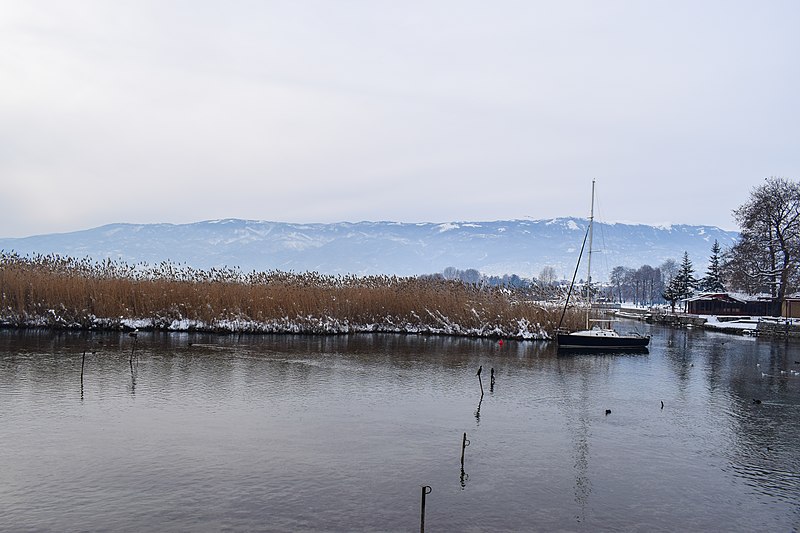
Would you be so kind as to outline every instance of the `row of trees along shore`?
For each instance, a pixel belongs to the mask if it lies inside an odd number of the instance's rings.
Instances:
[[[29,257],[3,252],[0,256],[0,325],[23,327],[37,326],[90,329],[113,329],[132,324],[155,329],[287,333],[399,332],[538,339],[548,338],[557,327],[561,312],[560,305],[538,302],[527,289],[466,283],[437,276],[416,277],[370,276],[328,276],[312,272],[299,274],[276,271],[244,273],[236,269],[199,270],[166,262],[153,266],[142,264],[132,265],[110,260],[100,262],[49,255]],[[577,326],[578,317],[568,312],[566,326]]]
[[[774,302],[773,315],[780,315],[781,304],[785,297],[800,290],[800,183],[783,178],[771,177],[752,189],[748,201],[733,211],[734,218],[740,228],[740,237],[731,247],[723,249],[716,240],[712,245],[705,275],[698,278],[691,260],[685,251],[680,263],[669,259],[658,267],[644,265],[636,269],[619,266],[612,270],[607,295],[611,300],[651,305],[668,302],[674,307],[676,302],[697,292],[738,292],[750,295],[768,295]]]

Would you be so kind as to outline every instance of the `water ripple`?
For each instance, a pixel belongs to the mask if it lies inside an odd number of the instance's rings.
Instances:
[[[481,340],[372,335],[326,338],[294,336],[202,337],[139,334],[134,367],[126,337],[97,335],[101,348],[86,356],[82,388],[80,336],[0,332],[0,531],[251,531],[409,531],[419,526],[420,484],[432,485],[426,522],[431,530],[499,531],[648,530],[789,530],[797,524],[800,468],[796,445],[800,438],[800,380],[764,380],[758,368],[786,366],[786,345],[729,339],[722,350],[718,338],[697,332],[654,329],[650,355],[630,357],[603,356],[563,357],[537,343],[495,343]],[[469,440],[462,472],[460,448],[464,432]],[[496,384],[490,388],[487,369],[495,368]],[[482,397],[476,369],[484,367]]]

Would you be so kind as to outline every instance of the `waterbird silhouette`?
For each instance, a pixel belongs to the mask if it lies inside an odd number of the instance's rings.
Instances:
[[[753,399],[753,404],[760,404],[763,402],[759,399]]]
[[[664,407],[664,403],[662,399],[661,404],[661,409],[665,408]]]
[[[610,409],[606,409],[605,411],[605,415],[607,415],[611,414],[611,410]]]

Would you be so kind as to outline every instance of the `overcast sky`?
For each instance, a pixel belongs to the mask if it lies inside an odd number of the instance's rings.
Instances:
[[[85,229],[113,222],[184,223],[228,217],[291,222],[326,222],[373,220],[446,222],[587,215],[592,178],[598,182],[599,215],[604,221],[705,224],[737,229],[731,213],[767,175],[800,179],[800,30],[800,1],[408,1],[355,0],[219,1],[69,1],[3,0],[0,17],[0,238]]]

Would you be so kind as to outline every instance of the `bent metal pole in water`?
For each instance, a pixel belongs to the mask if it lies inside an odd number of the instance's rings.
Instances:
[[[421,485],[421,505],[420,528],[420,533],[424,533],[425,521],[425,513],[426,499],[426,495],[432,493],[432,487],[425,485]]]

